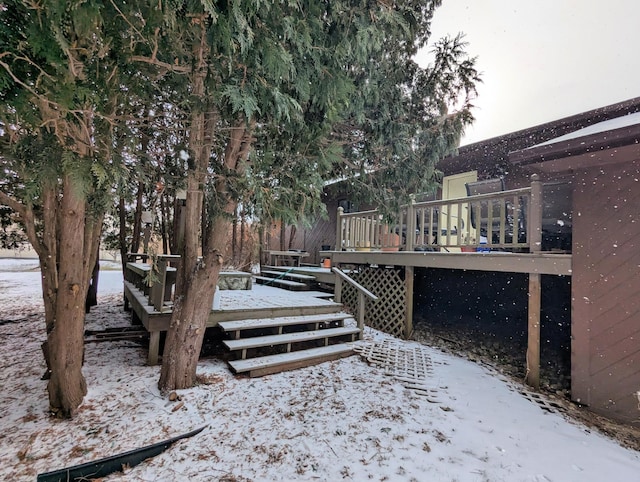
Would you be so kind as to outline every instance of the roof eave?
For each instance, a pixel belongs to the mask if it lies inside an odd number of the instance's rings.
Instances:
[[[640,150],[640,123],[631,126],[615,129],[577,138],[515,151],[509,153],[509,161],[515,165],[537,167],[545,170],[545,163],[553,163],[553,171],[571,170],[576,167],[577,163],[571,161],[579,161],[580,167],[586,167],[597,164],[602,158],[605,151],[613,151],[613,156],[608,156],[610,161],[623,161],[619,155],[628,155],[630,151]]]

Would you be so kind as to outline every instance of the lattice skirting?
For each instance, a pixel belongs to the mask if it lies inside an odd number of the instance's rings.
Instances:
[[[438,390],[433,385],[433,365],[428,348],[417,344],[408,345],[403,341],[388,339],[375,343],[361,343],[353,349],[369,362],[382,368],[386,374],[392,376],[401,382],[403,386],[412,390],[416,393],[427,397],[430,402],[439,403]]]
[[[367,299],[365,308],[366,312],[364,319],[366,325],[378,330],[400,338],[405,338],[406,302],[406,292],[403,269],[360,266],[357,271],[352,271],[348,274],[355,280],[374,294],[380,299],[376,302]],[[353,314],[357,316],[358,297],[356,289],[348,283],[342,283],[342,302]]]

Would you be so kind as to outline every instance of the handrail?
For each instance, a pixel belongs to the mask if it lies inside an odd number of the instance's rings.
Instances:
[[[378,301],[379,298],[339,269],[335,267],[331,269],[336,275],[336,280],[334,290],[334,297],[337,302],[341,302],[341,298],[342,280],[344,280],[356,288],[358,295],[357,324],[359,331],[359,339],[362,339],[364,327],[365,303],[365,296],[369,297],[372,301]]]
[[[350,277],[346,273],[335,267],[331,270],[343,279],[353,285],[356,289],[364,294],[374,301],[378,301],[378,297],[365,288]]]

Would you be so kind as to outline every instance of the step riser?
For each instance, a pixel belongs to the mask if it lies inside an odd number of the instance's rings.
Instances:
[[[331,314],[340,312],[343,308],[340,304],[299,307],[284,307],[274,308],[270,310],[262,309],[262,319],[268,319],[280,317],[301,316],[321,314]],[[231,310],[226,310],[217,315],[218,324],[225,322],[245,320],[248,314],[243,310],[239,310],[235,312]]]

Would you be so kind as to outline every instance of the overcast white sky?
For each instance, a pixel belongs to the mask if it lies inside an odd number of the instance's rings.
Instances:
[[[640,96],[640,0],[443,0],[443,5],[436,12],[432,27],[433,39],[465,32],[470,55],[478,57],[477,68],[482,74],[483,84],[479,85],[475,124],[468,129],[462,144],[468,144],[602,106]]]

